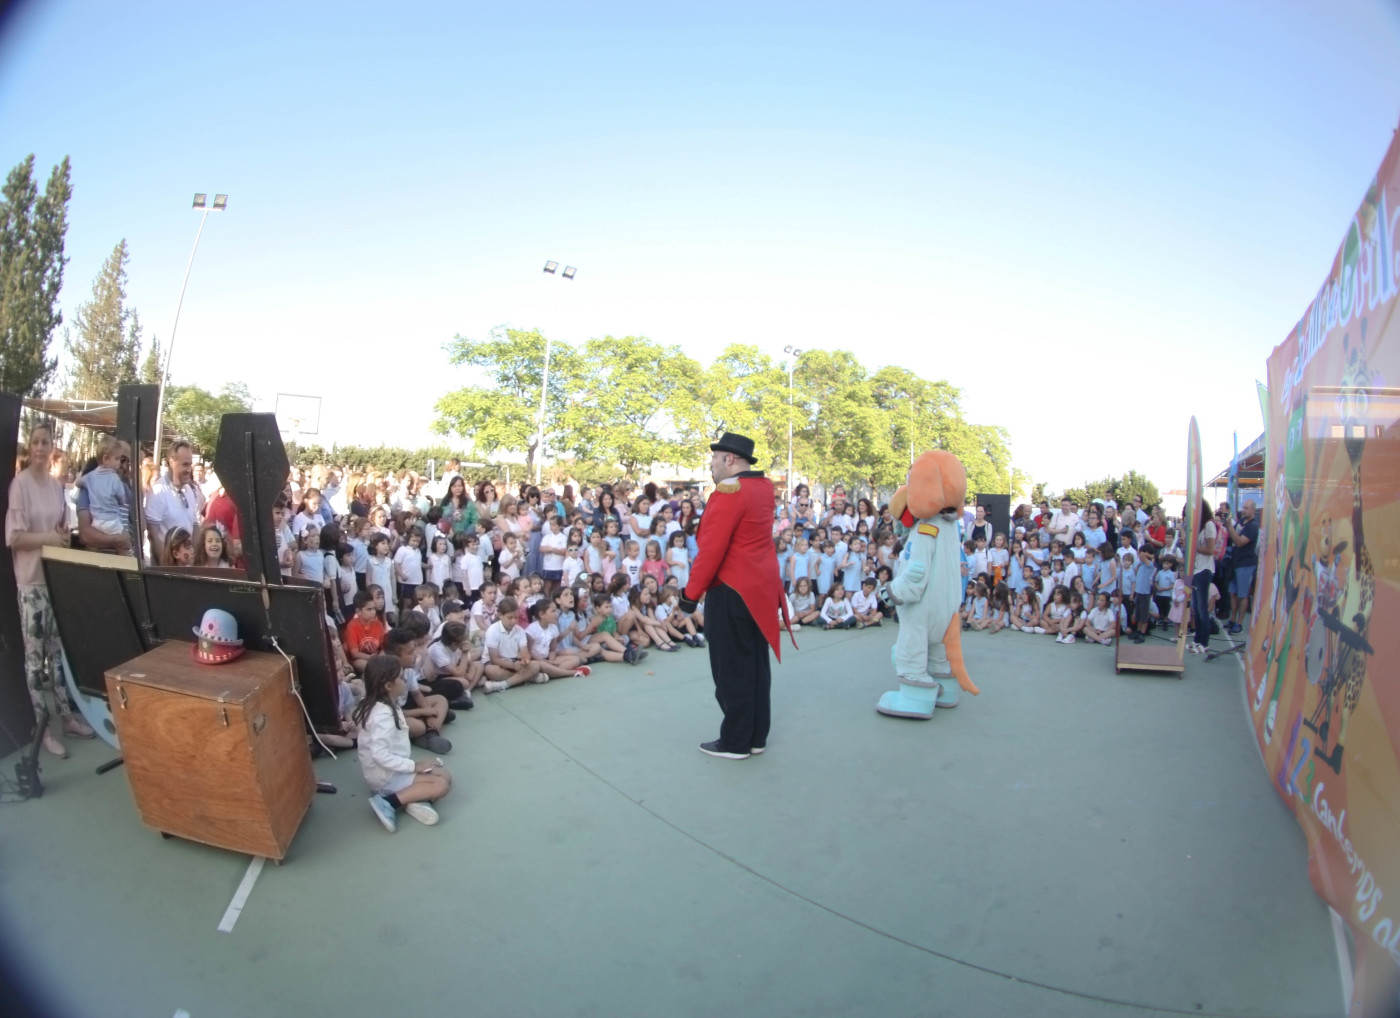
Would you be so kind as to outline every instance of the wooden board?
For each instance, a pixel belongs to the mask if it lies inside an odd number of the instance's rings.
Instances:
[[[1169,643],[1152,642],[1141,644],[1137,644],[1129,640],[1120,639],[1116,641],[1115,656],[1115,671],[1120,672],[1125,669],[1136,670],[1175,672],[1180,676],[1184,671],[1183,657],[1179,642],[1175,640]]]
[[[293,694],[291,665],[279,655],[250,652],[235,661],[218,666],[200,665],[190,657],[190,644],[171,641],[106,673],[109,699],[135,801],[143,823],[165,833],[235,851],[282,860],[314,796],[315,785],[301,708]]]

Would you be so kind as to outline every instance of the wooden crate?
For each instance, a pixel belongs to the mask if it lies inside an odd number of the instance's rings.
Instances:
[[[105,673],[111,711],[135,801],[143,823],[161,832],[243,853],[282,860],[315,794],[315,777],[306,741],[304,717],[293,690],[293,667],[282,655],[251,652],[222,665],[203,665],[192,660],[189,643],[170,641]]]

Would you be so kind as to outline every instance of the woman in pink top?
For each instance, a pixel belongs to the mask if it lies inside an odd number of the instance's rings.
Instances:
[[[26,673],[37,720],[43,714],[45,691],[50,692],[65,735],[91,739],[95,734],[82,718],[74,713],[65,687],[57,680],[61,649],[41,563],[41,549],[46,546],[65,547],[70,543],[62,484],[49,473],[54,441],[50,424],[40,423],[33,426],[29,434],[27,468],[15,476],[9,488],[9,506],[5,522],[5,540],[11,551],[20,605]],[[44,749],[60,758],[68,756],[65,746],[46,727],[42,737]]]

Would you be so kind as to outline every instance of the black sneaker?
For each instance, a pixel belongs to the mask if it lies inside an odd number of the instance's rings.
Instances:
[[[752,754],[748,752],[735,752],[727,751],[721,748],[719,740],[700,744],[699,748],[701,752],[711,756],[725,759],[738,760],[746,759]]]
[[[449,709],[456,711],[468,711],[474,709],[474,702],[471,696],[470,692],[464,692],[463,696],[455,700],[449,702]]]
[[[453,709],[449,709],[446,713],[444,719],[444,724],[449,724],[455,722],[457,715]]]
[[[624,650],[623,655],[623,662],[633,665],[638,663],[637,648],[629,644]]]

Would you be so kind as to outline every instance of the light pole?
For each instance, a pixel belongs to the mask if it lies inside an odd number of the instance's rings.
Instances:
[[[158,395],[156,429],[154,441],[153,460],[159,477],[163,416],[163,405],[180,313],[192,265],[205,222],[210,211],[226,211],[228,198],[227,194],[215,194],[212,204],[207,202],[207,193],[195,193],[191,207],[201,212],[201,218],[192,250],[186,268],[164,362]]]
[[[787,492],[789,500],[792,500],[793,484],[793,375],[796,361],[803,351],[799,348],[789,345],[784,348],[784,352],[789,355],[788,367],[789,383],[788,457],[787,466]]]
[[[552,342],[546,334],[546,348],[538,422],[535,461],[535,485],[540,485],[542,468],[544,428],[548,379]],[[543,267],[543,273],[553,276],[558,269],[558,262],[548,260]],[[572,266],[565,266],[561,275],[563,279],[572,281],[575,277],[577,269]]]

